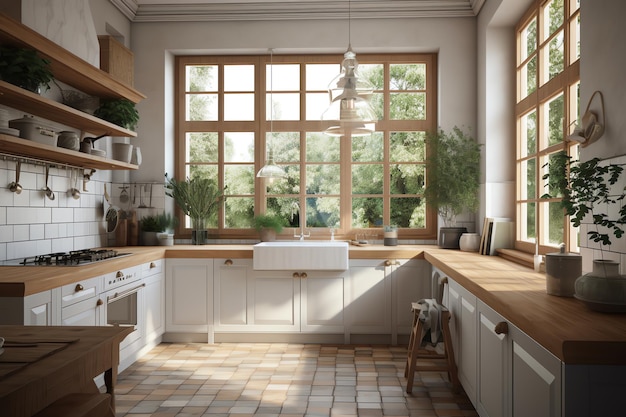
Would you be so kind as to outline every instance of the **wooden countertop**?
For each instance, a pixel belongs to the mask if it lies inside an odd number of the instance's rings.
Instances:
[[[475,295],[505,318],[564,362],[570,364],[599,364],[626,365],[626,314],[607,314],[591,311],[580,301],[573,298],[552,296],[546,293],[545,274],[535,272],[531,269],[495,256],[484,256],[479,254],[439,248],[431,245],[401,245],[393,247],[378,245],[361,247],[350,246],[349,259],[425,259]],[[165,247],[137,247],[115,248],[121,252],[129,252],[131,256],[80,267],[0,267],[0,296],[21,297],[157,259],[166,258],[252,258],[252,245],[177,245]]]

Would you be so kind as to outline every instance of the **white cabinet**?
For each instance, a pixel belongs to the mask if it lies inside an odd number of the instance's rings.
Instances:
[[[451,312],[452,317],[450,326],[453,340],[459,379],[465,391],[475,407],[477,400],[478,364],[477,319],[476,297],[452,280],[448,279],[448,308]]]
[[[23,302],[23,325],[50,325],[55,324],[53,321],[54,314],[52,306],[52,291],[46,291],[24,297]]]
[[[60,291],[61,305],[61,325],[72,326],[72,325],[89,326],[97,326],[102,324],[101,320],[101,316],[104,306],[104,301],[101,296],[102,286],[102,276],[87,279],[61,287]]]
[[[166,332],[179,333],[206,333],[208,338],[212,340],[213,318],[213,259],[193,259],[167,259],[166,266],[166,287],[165,291],[166,297]]]
[[[143,311],[144,319],[143,321],[144,325],[143,333],[144,341],[144,345],[150,344],[161,337],[165,330],[165,291],[164,262],[163,258],[142,264],[142,278],[145,285],[143,298],[145,307]]]
[[[432,288],[431,290],[430,265],[425,260],[411,259],[405,259],[401,260],[388,260],[387,275],[392,277],[392,344],[398,344],[398,335],[404,335],[407,343],[411,331],[413,315],[411,309],[411,303],[426,298],[431,298]]]
[[[350,260],[350,284],[348,288],[349,296],[348,319],[349,330],[351,335],[366,334],[391,334],[392,290],[391,280],[389,274],[389,267],[384,260]]]
[[[335,272],[319,271],[303,271],[294,273],[299,274],[301,281],[301,331],[309,333],[346,333],[345,313],[349,300],[345,290],[350,271]]]

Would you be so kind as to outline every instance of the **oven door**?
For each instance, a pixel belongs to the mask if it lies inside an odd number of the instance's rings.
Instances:
[[[140,281],[136,281],[106,292],[105,324],[109,325],[130,326],[134,327],[135,331],[128,335],[120,344],[120,351],[131,345],[141,342],[141,336],[142,320],[140,315],[143,293],[142,289],[146,286]]]

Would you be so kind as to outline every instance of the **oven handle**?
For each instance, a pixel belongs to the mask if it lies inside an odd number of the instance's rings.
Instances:
[[[141,288],[147,286],[145,285],[147,284],[143,283],[142,284],[127,290],[117,293],[117,292],[112,296],[108,296],[107,299],[107,303],[110,303],[114,301],[119,298],[138,292]]]

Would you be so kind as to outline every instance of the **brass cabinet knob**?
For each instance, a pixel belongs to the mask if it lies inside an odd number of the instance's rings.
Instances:
[[[497,323],[494,330],[496,334],[508,334],[509,329],[508,328],[508,323],[506,322],[500,322],[498,323]]]
[[[83,284],[77,284],[75,287],[75,292],[83,291],[84,289],[85,288],[81,285]]]
[[[116,276],[116,278],[120,278],[124,277],[124,273],[121,271],[117,271]]]
[[[385,266],[391,266],[392,264],[393,263],[389,260],[385,260],[384,263]]]
[[[293,278],[299,278],[300,276],[301,275],[297,272],[294,272],[292,275]]]
[[[96,303],[96,306],[100,306],[104,304],[103,300],[102,299],[98,299]]]
[[[156,268],[156,264],[153,262],[151,262],[149,266],[150,269]]]
[[[301,278],[307,278],[307,274],[306,272],[302,272],[300,275]]]
[[[225,265],[229,266],[233,265],[233,261],[230,259],[226,259],[224,262]]]

